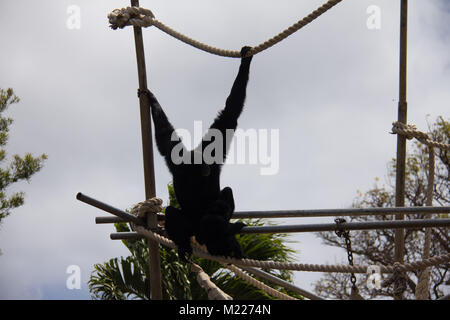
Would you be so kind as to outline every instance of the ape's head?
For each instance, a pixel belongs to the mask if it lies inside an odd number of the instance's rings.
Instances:
[[[196,240],[201,244],[206,245],[208,252],[213,255],[226,256],[233,256],[237,258],[242,258],[242,250],[235,236],[246,224],[238,222],[236,223],[229,223],[229,220],[222,214],[211,214],[206,215],[201,218],[196,236]]]

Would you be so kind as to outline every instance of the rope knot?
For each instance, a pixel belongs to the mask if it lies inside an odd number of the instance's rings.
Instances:
[[[155,17],[151,10],[139,7],[125,7],[127,8],[116,9],[111,12],[108,16],[110,27],[115,30],[118,28],[122,29],[126,26],[131,25],[142,27],[147,27],[152,25]]]
[[[394,134],[398,134],[406,136],[407,139],[410,140],[414,138],[415,137],[415,133],[418,132],[416,127],[417,126],[413,125],[404,124],[400,122],[393,122],[392,133]]]
[[[439,148],[443,150],[450,151],[450,144],[447,144],[440,142],[432,140],[429,135],[416,129],[416,126],[409,124],[405,124],[398,122],[393,122],[392,134],[398,134],[406,136],[407,139],[415,138],[421,142],[431,147],[435,147]]]
[[[163,201],[159,198],[155,197],[146,200],[137,204],[131,209],[131,213],[136,216],[141,218],[146,216],[145,215],[149,213],[153,213],[155,214],[163,211],[162,205]]]
[[[162,199],[155,197],[154,197],[138,203],[131,209],[131,214],[132,214],[140,218],[144,218],[148,214],[156,214],[160,212],[162,212],[163,209],[162,204],[163,203]],[[137,227],[134,223],[130,222],[131,229],[135,231],[137,231]]]

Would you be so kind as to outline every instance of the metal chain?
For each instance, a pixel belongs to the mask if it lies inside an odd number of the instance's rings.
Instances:
[[[348,230],[344,230],[342,227],[346,222],[347,221],[343,218],[336,218],[335,221],[337,228],[335,232],[338,237],[344,237],[347,251],[348,262],[350,266],[354,265],[353,261],[353,257],[352,246],[350,237],[349,232]],[[357,289],[356,284],[356,277],[354,273],[351,273],[351,278],[350,280],[352,284],[352,289]]]

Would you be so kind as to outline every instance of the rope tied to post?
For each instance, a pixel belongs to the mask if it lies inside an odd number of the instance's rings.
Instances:
[[[156,214],[162,212],[163,210],[162,203],[163,205],[163,200],[159,198],[155,197],[145,201],[137,203],[131,210],[131,213],[137,217],[141,218],[145,218],[148,214]],[[136,231],[137,227],[135,223],[130,222],[130,226],[132,230]]]
[[[132,25],[142,27],[148,27],[153,25],[153,21],[155,17],[151,10],[139,7],[132,7],[128,7],[119,9],[114,9],[108,16],[110,27],[114,30],[118,29],[118,28],[122,29],[128,25]]]
[[[427,145],[432,147],[436,147],[440,149],[450,151],[450,144],[447,144],[435,141],[430,138],[428,134],[425,133],[418,130],[415,125],[408,124],[404,124],[396,121],[397,122],[393,122],[392,133],[394,134],[398,134],[406,136],[406,138],[410,140],[414,138],[423,143]]]

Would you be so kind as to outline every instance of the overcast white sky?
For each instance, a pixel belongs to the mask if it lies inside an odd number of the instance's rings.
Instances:
[[[87,283],[93,264],[129,253],[120,242],[108,240],[112,225],[94,225],[94,217],[106,214],[75,200],[78,191],[124,209],[144,199],[139,113],[136,91],[138,84],[132,28],[113,31],[108,27],[107,14],[115,8],[128,7],[129,1],[17,1],[0,1],[0,88],[12,87],[22,101],[7,112],[15,121],[10,133],[8,154],[45,153],[49,156],[44,168],[27,183],[16,185],[10,191],[22,190],[26,192],[26,204],[5,220],[0,229],[0,299],[89,299]],[[399,29],[399,0],[346,0],[311,24],[282,42],[254,57],[248,86],[246,106],[238,125],[244,129],[280,129],[279,174],[268,176],[260,175],[260,165],[225,165],[222,175],[222,186],[232,186],[238,210],[264,210],[350,207],[358,189],[363,191],[373,186],[375,177],[385,180],[387,162],[395,156],[396,137],[390,134],[391,124],[397,117]],[[239,66],[239,60],[211,55],[186,45],[151,27],[144,34],[149,88],[155,93],[175,127],[192,130],[194,120],[201,120],[208,124],[224,104]],[[220,48],[238,50],[244,45],[258,45],[309,13],[325,1],[313,0],[249,1],[235,0],[223,1],[141,0],[141,6],[151,9],[159,20],[193,38]],[[432,122],[438,115],[449,116],[450,86],[450,6],[447,0],[409,0],[408,120],[425,131],[427,127],[427,114]],[[346,263],[344,251],[323,246],[313,234],[292,235],[299,262],[308,263]],[[167,202],[167,184],[171,178],[159,154],[155,154],[157,194]],[[66,285],[66,268],[70,265],[79,265],[82,273],[82,290],[67,290]],[[367,9],[371,4],[381,8],[381,30],[367,29]],[[81,8],[81,29],[67,29],[67,8],[74,4]],[[296,272],[296,285],[309,290],[321,274]],[[333,222],[332,217],[320,220],[293,219],[285,223]]]

